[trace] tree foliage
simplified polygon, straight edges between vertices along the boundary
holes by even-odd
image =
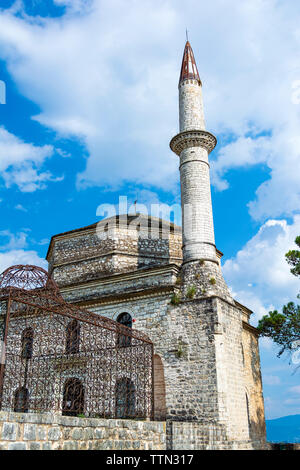
[[[295,342],[300,340],[300,306],[295,304],[294,302],[289,302],[288,304],[283,306],[281,314],[277,310],[271,311],[259,321],[258,328],[260,335],[271,338],[276,344],[280,346],[279,356],[285,351],[291,352],[295,347]],[[290,250],[285,256],[289,265],[292,266],[291,273],[300,278],[300,250]],[[298,236],[295,241],[295,242],[300,249],[300,236]]]

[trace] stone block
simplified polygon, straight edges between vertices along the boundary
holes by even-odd
[[[8,450],[27,450],[27,445],[23,442],[16,442],[8,444]]]
[[[35,441],[36,439],[36,429],[37,429],[35,424],[31,424],[25,423],[24,426],[24,430],[23,439],[26,441]]]
[[[36,450],[41,450],[41,443],[37,442],[31,442],[33,443],[29,443],[29,450],[38,451]]]
[[[2,440],[7,441],[15,441],[17,438],[18,424],[16,423],[9,423],[5,422],[4,424],[3,422],[2,434],[1,436]]]
[[[60,439],[62,435],[62,433],[59,427],[58,426],[56,427],[50,427],[48,430],[48,440],[51,441],[56,441]]]

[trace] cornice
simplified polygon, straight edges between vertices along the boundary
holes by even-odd
[[[149,268],[123,273],[114,274],[100,279],[88,281],[83,282],[61,287],[59,291],[63,294],[72,291],[72,292],[86,288],[91,288],[105,285],[109,285],[121,282],[124,282],[136,279],[145,278],[147,277],[161,275],[169,273],[177,275],[180,269],[180,267],[175,264],[169,264],[164,267],[155,267]]]
[[[131,301],[137,299],[144,299],[148,298],[168,296],[174,292],[175,286],[165,286],[163,287],[159,287],[148,289],[144,289],[140,291],[131,292],[119,294],[115,294],[101,297],[94,299],[87,300],[69,301],[74,305],[78,305],[83,308],[88,308],[92,306],[105,305]]]

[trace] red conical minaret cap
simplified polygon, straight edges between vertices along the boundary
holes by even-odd
[[[198,81],[200,85],[202,85],[198,71],[193,52],[192,48],[189,42],[187,40],[184,51],[182,64],[180,78],[179,83],[184,80],[191,79],[197,80]]]

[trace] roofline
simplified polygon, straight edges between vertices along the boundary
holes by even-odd
[[[56,238],[63,237],[77,233],[83,232],[89,230],[95,229],[99,223],[104,223],[116,217],[118,219],[120,215],[115,215],[117,216],[110,217],[99,221],[89,225],[68,231],[53,235],[51,238],[45,259],[48,261],[49,254],[50,254],[53,243]],[[175,224],[164,219],[145,215],[141,214],[119,214],[121,215],[125,215],[133,220],[134,217],[139,217],[141,216],[145,218],[147,217],[149,222],[149,219],[158,221],[168,225],[174,229],[174,231],[178,229],[178,231],[182,231],[182,227]],[[221,251],[216,248],[217,253],[219,256],[219,258],[222,258],[223,254]]]
[[[250,316],[252,313],[253,315],[253,311],[251,310],[247,307],[236,300],[234,300],[235,303],[237,307],[241,309],[243,311]]]

